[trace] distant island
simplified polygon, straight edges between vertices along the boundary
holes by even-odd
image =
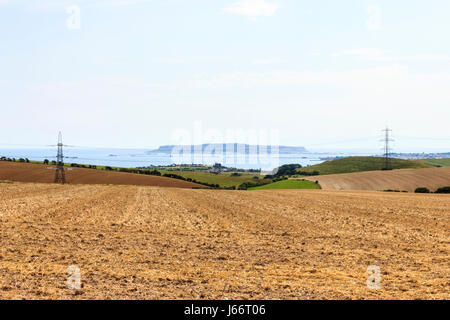
[[[155,154],[159,153],[166,154],[171,154],[174,148],[184,152],[184,151],[192,153],[198,153],[198,152],[211,154],[220,153],[228,153],[230,152],[240,154],[267,153],[271,154],[274,147],[270,146],[251,145],[245,144],[232,143],[230,144],[212,144],[192,145],[180,146],[172,145],[160,146],[158,149],[147,151],[147,154]],[[282,146],[278,146],[278,154],[294,154],[307,153],[308,151],[303,147]]]

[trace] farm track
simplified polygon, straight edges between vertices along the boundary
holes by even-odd
[[[0,185],[0,224],[1,228],[0,265],[0,298],[6,299],[343,299],[450,299],[450,197],[445,195],[390,194],[377,192],[308,190],[258,191],[253,192],[179,189],[135,186],[56,185],[15,183]],[[83,287],[77,291],[67,289],[67,268],[72,265],[80,266]],[[381,266],[381,290],[369,290],[366,285],[368,265]]]

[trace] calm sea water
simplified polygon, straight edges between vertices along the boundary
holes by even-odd
[[[233,167],[245,169],[256,169],[271,170],[280,165],[296,163],[300,164],[304,166],[317,164],[323,162],[327,158],[339,157],[356,155],[351,153],[309,153],[293,154],[252,156],[234,155],[229,156],[204,154],[181,158],[179,157],[174,157],[169,154],[148,154],[149,150],[143,149],[114,149],[74,148],[64,148],[65,163],[71,163],[101,165],[132,168],[136,167],[169,165],[174,164],[186,164],[193,163],[198,164],[211,165],[218,162],[229,167]],[[0,148],[0,156],[19,158],[27,158],[31,160],[42,161],[46,159],[51,161],[56,159],[57,148]],[[372,154],[364,154],[358,153],[357,155],[374,155]]]

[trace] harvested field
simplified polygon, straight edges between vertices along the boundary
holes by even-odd
[[[154,186],[184,188],[203,187],[202,185],[180,180],[157,176],[143,175],[120,172],[99,170],[80,168],[69,168],[66,172],[67,180],[69,184],[104,184],[121,185]],[[28,163],[6,162],[0,162],[0,180],[24,182],[50,183],[54,181],[55,170],[49,169],[56,167],[51,165],[32,164]]]
[[[419,187],[426,187],[434,192],[438,187],[450,186],[450,167],[444,167],[442,168],[412,169],[406,169],[387,171],[375,171],[341,174],[307,177],[303,178],[312,181],[318,181],[323,190],[368,190],[381,191],[390,189],[395,190],[413,192]]]
[[[0,185],[0,217],[1,235],[0,258],[0,298],[6,299],[293,299],[450,299],[450,195],[391,194],[375,192],[306,190],[232,191],[198,190],[130,186],[56,185],[14,183]],[[381,267],[381,289],[369,290],[366,285],[367,269],[371,264]],[[67,289],[67,270],[73,264],[81,269],[82,289],[74,291]]]

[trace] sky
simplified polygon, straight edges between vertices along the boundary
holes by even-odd
[[[389,126],[393,131],[397,150],[420,150],[433,147],[443,151],[450,151],[450,44],[448,40],[450,5],[449,0],[371,0],[323,0],[313,1],[291,0],[0,0],[0,107],[2,118],[0,129],[0,145],[47,145],[56,143],[58,131],[62,131],[65,142],[71,146],[147,148],[189,142],[251,142],[249,131],[257,134],[257,141],[296,146],[317,147],[379,148],[383,128]]]

